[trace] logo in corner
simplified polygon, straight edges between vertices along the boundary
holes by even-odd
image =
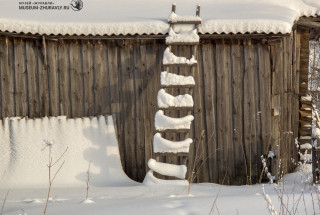
[[[75,11],[79,11],[83,8],[83,4],[82,0],[72,0],[70,4],[72,9]]]

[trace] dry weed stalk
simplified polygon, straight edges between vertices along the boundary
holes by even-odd
[[[220,214],[219,210],[216,204],[217,200],[221,190],[223,184],[224,184],[228,171],[229,170],[227,170],[224,177],[221,186],[220,184],[219,190],[215,198],[210,211],[209,215],[213,214],[214,210],[214,208],[216,208],[218,213],[219,214]]]
[[[0,215],[3,215],[3,212],[6,201],[10,190],[8,190],[5,196],[2,206],[1,210]]]
[[[53,161],[52,152],[53,141],[48,140],[44,140],[45,145],[44,149],[48,147],[49,148],[48,157],[48,165],[47,163],[48,171],[48,179],[49,183],[47,196],[46,203],[43,214],[46,215],[47,208],[50,196],[51,190],[52,185],[57,175],[61,169],[65,162],[64,160],[61,165],[58,167],[57,171],[53,174],[52,173],[52,167],[56,165],[61,159],[64,156],[68,149],[68,146],[66,149],[57,160]],[[53,177],[51,176],[53,175]]]
[[[201,134],[200,140],[200,144],[197,145],[196,150],[195,158],[190,175],[189,175],[187,180],[189,181],[187,193],[190,194],[191,186],[195,179],[198,175],[202,167],[207,160],[213,154],[211,154],[207,156],[204,154],[206,154],[203,146],[202,148],[201,146],[202,150],[199,155],[198,153],[200,150],[200,146],[204,145],[203,144],[205,134],[205,130],[203,130]],[[213,133],[208,140],[208,144],[210,141],[213,136]],[[218,150],[217,148],[216,150]]]
[[[86,199],[88,199],[88,194],[89,190],[90,182],[91,177],[90,172],[91,161],[90,160],[88,167],[87,173],[86,184]]]

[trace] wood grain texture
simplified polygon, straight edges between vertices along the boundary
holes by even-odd
[[[38,117],[54,115],[65,115],[71,118],[112,114],[116,120],[117,134],[122,164],[126,173],[133,179],[141,182],[148,168],[147,161],[153,156],[152,143],[154,132],[154,116],[158,109],[156,96],[160,87],[160,73],[163,69],[162,64],[163,53],[166,47],[165,40],[74,40],[60,39],[56,42],[45,39],[6,38],[0,36],[0,99],[1,117],[22,115],[30,117]],[[281,145],[280,156],[286,165],[284,171],[292,171],[288,158],[296,156],[296,150],[293,143],[298,134],[299,108],[311,107],[309,103],[298,103],[299,85],[300,51],[306,53],[306,49],[300,49],[301,35],[295,33],[277,42],[264,43],[260,40],[202,39],[196,56],[198,73],[194,74],[196,84],[193,90],[195,104],[193,113],[187,110],[165,110],[166,114],[179,117],[194,113],[195,119],[190,130],[190,137],[195,139],[188,158],[188,171],[192,170],[198,153],[204,155],[196,168],[199,172],[196,181],[201,182],[205,181],[221,183],[227,171],[226,184],[237,184],[256,183],[261,170],[260,156],[267,153],[269,146]],[[158,159],[163,162],[182,163],[186,161],[186,156],[161,155]],[[177,54],[190,58],[193,50],[186,46],[172,46],[172,50]],[[191,67],[168,67],[170,72],[186,75],[190,75]],[[175,95],[193,92],[189,89],[179,87],[165,90]],[[165,138],[175,140],[182,140],[187,136],[183,133],[166,133]],[[281,107],[281,113],[286,115],[271,116],[273,107]],[[307,134],[311,131],[301,127],[301,133]],[[306,125],[309,121],[301,120],[301,125]],[[292,130],[293,136],[287,132]]]

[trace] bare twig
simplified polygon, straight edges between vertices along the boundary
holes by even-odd
[[[45,143],[49,149],[48,158],[48,179],[49,183],[47,196],[46,203],[43,214],[46,215],[46,213],[50,196],[51,190],[52,185],[58,173],[59,173],[65,162],[64,160],[62,163],[53,175],[53,178],[52,175],[52,167],[56,165],[61,159],[64,156],[68,149],[68,146],[66,149],[57,160],[53,161],[53,158],[51,154],[52,152],[52,147],[53,143],[52,141],[44,140]]]
[[[90,160],[88,167],[87,173],[86,184],[87,188],[86,189],[86,199],[88,199],[88,195],[90,182],[91,177],[90,174],[90,170],[91,162]]]
[[[217,206],[216,203],[221,190],[222,186],[223,185],[227,175],[228,171],[229,170],[227,170],[223,179],[221,186],[220,185],[219,190],[215,198],[210,211],[209,215],[211,215],[214,211],[215,206],[217,209],[218,214],[220,214]]]
[[[3,202],[0,214],[1,215],[3,214],[4,207],[8,196],[10,190],[8,190],[6,194],[5,198]]]

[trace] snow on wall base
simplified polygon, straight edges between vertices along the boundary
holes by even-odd
[[[66,117],[55,117],[29,120],[14,118],[5,119],[3,123],[0,122],[0,147],[3,151],[0,155],[0,171],[1,177],[4,172],[4,176],[0,184],[0,188],[48,187],[48,150],[43,141],[44,139],[53,141],[52,150],[53,161],[59,158],[68,146],[67,151],[60,161],[52,168],[53,174],[61,164],[61,162],[65,161],[53,184],[56,187],[77,187],[81,186],[85,187],[86,174],[88,167],[90,161],[91,163],[90,171],[91,179],[91,185],[96,186],[109,186],[132,185],[135,183],[123,173],[112,117],[110,116],[106,118],[102,116],[100,117],[88,118],[66,119]]]
[[[189,184],[190,183],[186,180],[165,180],[156,178],[153,174],[153,171],[151,170],[149,170],[144,179],[143,184],[148,185],[173,185],[184,186],[188,186]]]

